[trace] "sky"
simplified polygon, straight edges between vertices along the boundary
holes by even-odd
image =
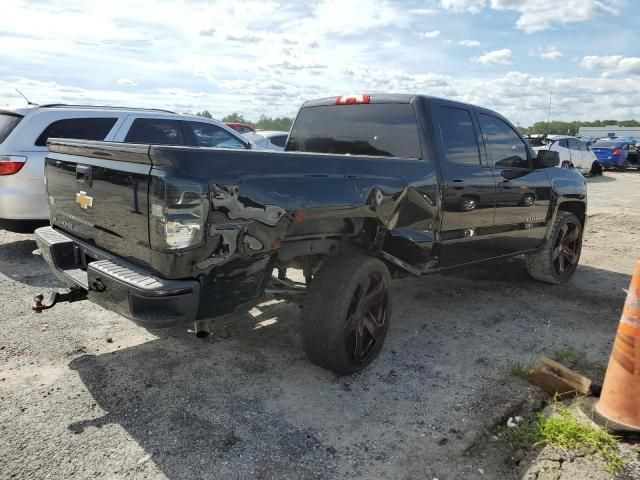
[[[254,121],[261,116],[294,116],[302,102],[309,99],[355,93],[401,92],[426,94],[468,102],[494,109],[524,127],[547,118],[550,93],[552,120],[640,119],[640,0],[321,0],[311,1],[247,0],[2,0],[0,31],[0,107],[25,105],[16,88],[36,103],[71,103],[163,108],[184,113],[208,110],[217,118],[235,111]]]

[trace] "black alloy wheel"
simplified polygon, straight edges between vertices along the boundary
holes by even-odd
[[[359,254],[351,254],[329,258],[314,276],[312,283],[308,286],[303,310],[302,335],[303,345],[308,358],[314,363],[339,375],[353,374],[366,368],[380,353],[388,331],[392,313],[391,277],[385,264],[377,258]]]
[[[552,256],[553,267],[556,273],[560,276],[564,275],[569,269],[575,268],[578,262],[580,256],[581,242],[581,226],[579,222],[569,218],[562,226],[559,231],[556,239]]]
[[[376,350],[377,343],[383,340],[385,335],[388,317],[389,295],[385,276],[380,272],[372,272],[359,282],[354,292],[347,314],[345,326],[345,352],[354,365],[369,364],[371,354]]]

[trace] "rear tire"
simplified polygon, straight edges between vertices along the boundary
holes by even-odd
[[[565,161],[561,163],[561,168],[566,169],[571,169],[572,167],[570,162],[566,161]]]
[[[364,370],[378,355],[386,337],[391,317],[390,273],[380,260],[362,255],[331,257],[319,270],[308,289],[303,311],[302,336],[304,349],[309,359],[314,363],[339,375],[348,375]]]
[[[532,278],[546,283],[557,284],[564,283],[572,276],[576,269],[580,258],[582,242],[582,224],[575,214],[565,211],[558,211],[555,223],[550,236],[540,248],[535,252],[525,256],[526,267],[529,274]]]
[[[601,176],[603,172],[603,170],[602,166],[599,162],[595,161],[594,161],[590,172],[591,176]]]
[[[623,164],[615,168],[617,169],[617,170],[622,172],[627,170],[628,166],[628,162],[626,160]]]

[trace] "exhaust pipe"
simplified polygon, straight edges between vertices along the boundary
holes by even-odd
[[[193,323],[193,329],[197,338],[204,339],[208,337],[210,333],[209,328],[209,321],[201,320]]]

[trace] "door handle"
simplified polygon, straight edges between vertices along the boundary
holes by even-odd
[[[461,179],[453,179],[455,180],[451,180],[452,188],[456,190],[460,190],[464,188],[465,186],[465,181]]]
[[[499,182],[499,186],[505,189],[511,189],[513,185],[512,182],[507,180],[508,181],[503,181]]]

